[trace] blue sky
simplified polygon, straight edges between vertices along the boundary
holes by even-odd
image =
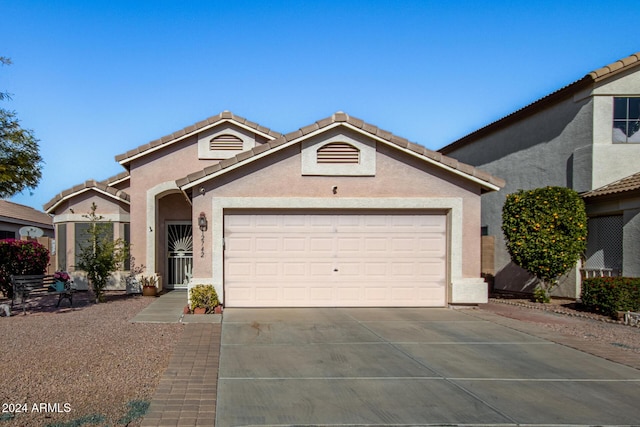
[[[23,127],[34,130],[45,162],[42,181],[36,189],[11,199],[38,209],[58,193],[90,178],[101,180],[124,171],[113,157],[227,109],[278,132],[288,133],[340,110],[435,150],[609,63],[640,50],[636,19],[640,12],[639,1],[352,1],[126,1],[0,0],[0,56],[10,57],[14,65],[0,67],[0,90],[13,93],[13,99],[1,107],[16,111]]]

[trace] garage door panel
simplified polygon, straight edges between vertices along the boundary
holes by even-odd
[[[330,214],[253,214],[225,214],[225,303],[229,306],[444,306],[446,298],[446,217],[442,215],[414,214],[410,215],[334,213]]]
[[[309,237],[309,251],[312,252],[312,255],[319,256],[332,254],[334,250],[334,239],[327,237]]]
[[[282,241],[283,243],[283,248],[282,248],[284,252],[291,252],[295,253],[300,252],[306,252],[307,244],[307,239],[303,237],[283,237]]]

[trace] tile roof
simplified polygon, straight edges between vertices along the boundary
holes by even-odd
[[[587,192],[580,195],[584,198],[589,198],[601,196],[617,194],[627,192],[640,190],[640,172],[621,179],[596,189]]]
[[[38,224],[45,226],[48,228],[53,228],[53,222],[50,216],[43,212],[30,207],[5,200],[0,200],[0,218],[6,218],[16,220],[19,222],[24,222]]]
[[[540,110],[554,103],[567,98],[580,91],[593,85],[593,83],[602,81],[624,71],[640,66],[640,51],[589,73],[580,79],[513,112],[508,115],[489,124],[445,146],[438,151],[444,154],[448,154],[459,148],[471,143],[477,139],[500,129],[517,121],[537,113]]]
[[[43,206],[46,212],[52,212],[59,203],[79,193],[90,190],[96,190],[107,194],[115,199],[127,203],[131,202],[129,194],[108,185],[109,179],[100,182],[93,180],[88,180],[81,184],[77,185],[58,194]]]
[[[109,186],[118,183],[130,178],[130,175],[128,171],[125,171],[99,182]]]
[[[128,163],[132,158],[145,153],[173,143],[184,138],[197,133],[222,121],[231,120],[241,125],[271,138],[279,138],[281,134],[270,129],[248,120],[229,111],[224,111],[219,114],[208,118],[173,133],[160,138],[116,156],[115,160],[122,164]]]
[[[457,161],[438,152],[430,150],[420,145],[381,129],[362,120],[351,116],[343,112],[337,112],[331,116],[277,138],[273,140],[230,158],[176,181],[178,186],[187,188],[200,180],[246,161],[250,161],[260,154],[265,153],[278,147],[326,128],[338,124],[350,125],[361,132],[385,141],[390,144],[409,151],[427,160],[446,168],[452,169],[468,177],[472,177],[482,182],[488,187],[503,187],[505,183],[502,179],[493,176],[488,173],[469,165]]]

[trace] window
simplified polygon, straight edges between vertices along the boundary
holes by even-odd
[[[614,97],[613,120],[613,143],[640,143],[640,111],[640,97]]]
[[[344,142],[333,142],[335,143],[330,143],[323,146],[317,150],[317,163],[346,164],[359,164],[360,160],[360,151],[352,145]]]
[[[623,215],[612,215],[610,216],[594,217],[588,219],[588,233],[586,255],[586,261],[583,267],[587,270],[600,270],[607,271],[612,275],[619,275],[622,271],[623,249]]]
[[[226,151],[242,151],[243,147],[243,141],[238,137],[234,135],[227,134],[223,134],[215,137],[210,140],[210,150],[213,151],[223,150]]]
[[[76,259],[81,252],[83,247],[86,247],[91,244],[91,235],[89,232],[89,228],[91,224],[87,222],[81,223],[75,223],[75,249]],[[106,235],[109,239],[113,240],[114,237],[113,226],[111,223],[106,223],[102,222],[97,224],[106,224],[109,226],[104,229]]]
[[[128,223],[124,223],[124,236],[123,238],[127,246],[129,246],[131,241],[130,238],[130,224]],[[131,259],[130,255],[126,257],[124,264],[123,269],[127,271],[131,270]]]
[[[67,228],[66,224],[59,224],[57,227],[56,239],[57,267],[58,271],[67,271],[67,258],[66,260],[67,252]]]
[[[0,240],[5,239],[15,239],[16,237],[16,233],[13,231],[8,231],[0,230]]]

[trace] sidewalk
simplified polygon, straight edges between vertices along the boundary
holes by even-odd
[[[198,315],[184,314],[183,310],[187,303],[187,290],[173,290],[165,293],[156,298],[156,301],[149,305],[131,320],[134,323],[214,323],[219,324],[222,320],[222,315],[218,314]]]
[[[133,318],[131,322],[166,323],[185,323],[185,329],[155,392],[148,411],[140,425],[144,427],[161,426],[214,426],[215,419],[221,328],[222,315],[198,315],[184,314],[183,310],[187,302],[187,292],[180,289],[164,293]]]

